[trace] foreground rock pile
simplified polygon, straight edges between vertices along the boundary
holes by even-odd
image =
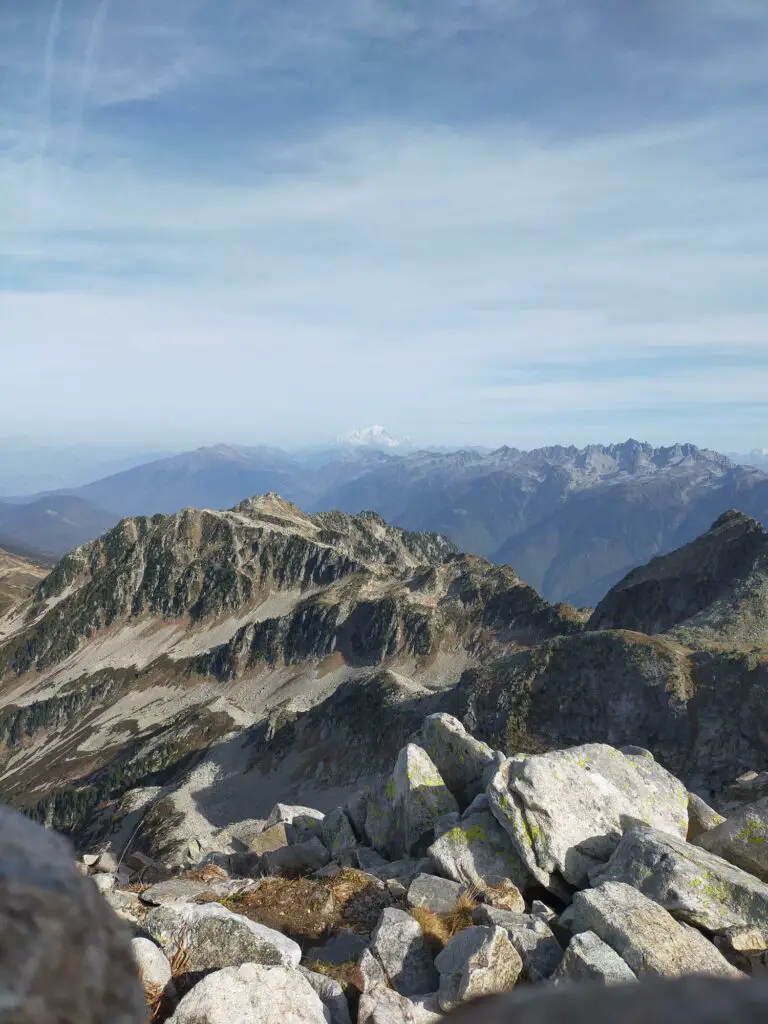
[[[118,861],[110,851],[85,857],[81,866],[119,916],[132,923],[133,953],[154,1019],[183,1024],[226,1024],[283,1019],[332,1024],[427,1024],[478,997],[514,991],[532,993],[584,980],[609,986],[698,974],[736,981],[761,973],[768,946],[768,867],[762,849],[768,840],[768,799],[737,805],[728,820],[717,814],[642,749],[591,744],[543,754],[506,756],[471,737],[455,718],[440,713],[429,717],[396,759],[390,775],[327,814],[308,808],[278,804],[266,821],[252,825],[239,853],[210,852],[186,870],[172,872],[134,850]]]

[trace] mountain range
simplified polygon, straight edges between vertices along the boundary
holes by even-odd
[[[526,452],[506,447],[490,452],[474,449],[447,452],[406,449],[378,427],[332,446],[292,453],[274,448],[218,445],[157,460],[102,478],[65,494],[55,493],[19,509],[0,505],[0,542],[60,556],[75,544],[96,536],[120,517],[176,512],[185,507],[230,508],[252,494],[275,492],[311,512],[337,510],[351,514],[372,509],[391,523],[412,530],[442,532],[461,548],[497,563],[509,563],[547,599],[593,607],[630,569],[693,539],[723,512],[735,506],[768,524],[768,474],[750,465],[740,465],[718,453],[688,444],[659,448],[633,440],[613,445],[581,448],[556,446]],[[50,503],[66,500],[71,502],[64,513]],[[72,498],[85,503],[75,508]]]
[[[459,552],[447,537],[394,527],[375,514],[307,513],[272,493],[243,501],[228,511],[188,509],[174,514],[126,518],[99,538],[73,551],[30,591],[21,591],[0,616],[0,798],[85,843],[120,843],[137,832],[146,851],[172,863],[190,848],[229,848],[231,824],[261,817],[279,800],[329,809],[378,776],[427,714],[446,710],[496,749],[532,752],[590,741],[646,747],[690,786],[708,797],[745,770],[765,767],[768,674],[768,535],[759,521],[731,510],[691,543],[632,572],[607,595],[590,617],[568,605],[550,605],[509,567]]]

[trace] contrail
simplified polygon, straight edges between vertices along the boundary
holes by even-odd
[[[38,159],[40,167],[45,159],[50,138],[51,120],[51,99],[55,60],[55,53],[59,35],[64,0],[56,0],[52,13],[46,37],[44,56],[43,83],[42,92],[42,118],[41,135]]]
[[[71,162],[75,161],[79,148],[86,101],[91,90],[98,67],[104,31],[111,0],[101,0],[92,20],[87,42],[79,92],[76,102],[72,139]]]

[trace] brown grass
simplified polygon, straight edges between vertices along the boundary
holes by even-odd
[[[435,953],[440,952],[458,932],[472,925],[473,921],[472,916],[477,904],[476,893],[472,888],[461,895],[450,911],[443,913],[438,913],[426,907],[417,907],[410,910],[411,914],[420,925],[427,941]]]
[[[155,986],[145,990],[145,994],[149,1019],[152,1024],[160,1024],[168,1019],[172,1014],[175,1008],[174,1001],[165,991]],[[185,930],[181,935],[178,949],[170,961],[172,979],[181,979],[186,975],[189,962],[188,934]]]
[[[388,890],[375,886],[365,874],[353,869],[344,869],[334,878],[324,879],[272,877],[261,880],[257,888],[222,901],[228,908],[264,925],[277,929],[301,944],[314,942],[341,927],[347,927],[357,932],[366,934],[373,930],[383,909],[395,903]]]

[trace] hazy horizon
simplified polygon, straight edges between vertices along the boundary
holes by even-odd
[[[421,444],[534,447],[637,439],[743,452],[768,444],[768,243],[760,213],[767,209],[768,8],[763,0],[588,0],[576,6],[557,0],[426,0],[415,6],[396,0],[254,0],[133,0],[128,6],[109,0],[0,1],[0,340],[10,381],[0,411],[0,434],[177,451],[220,442],[296,447],[379,422]]]

